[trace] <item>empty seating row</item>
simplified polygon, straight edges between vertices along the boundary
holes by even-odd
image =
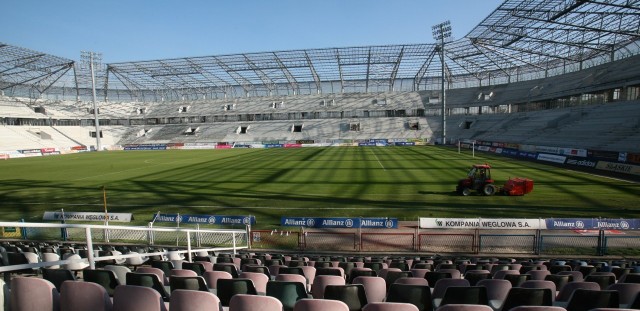
[[[188,289],[173,289],[170,298],[164,297],[153,287],[142,285],[117,285],[111,300],[105,288],[92,282],[72,281],[63,282],[59,291],[49,281],[33,277],[17,277],[12,280],[10,300],[12,310],[59,310],[114,310],[163,310],[167,309],[176,310],[220,310],[224,307],[229,310],[303,310],[314,305],[329,307],[333,310],[439,310],[456,310],[453,306],[460,305],[474,306],[480,310],[513,310],[518,307],[529,306],[546,306],[548,310],[584,311],[599,308],[634,309],[640,307],[640,296],[636,295],[630,305],[620,305],[621,293],[615,290],[600,290],[576,289],[565,306],[554,305],[552,291],[548,288],[511,287],[506,293],[503,303],[499,306],[492,305],[488,286],[449,286],[441,298],[432,298],[436,294],[430,291],[428,286],[422,285],[394,283],[389,288],[384,301],[373,301],[364,284],[326,285],[322,297],[311,297],[306,291],[303,284],[297,282],[277,281],[268,281],[266,295],[259,295],[253,287],[251,281],[246,279],[232,279],[218,281],[218,292],[214,294],[206,290]],[[316,301],[333,300],[343,303],[311,302]],[[385,309],[384,305],[393,306],[401,309]]]

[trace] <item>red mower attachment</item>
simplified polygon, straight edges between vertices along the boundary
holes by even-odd
[[[513,196],[521,196],[530,193],[533,189],[533,180],[525,178],[516,177],[512,179],[510,178],[505,184],[502,188],[502,192],[506,195]]]

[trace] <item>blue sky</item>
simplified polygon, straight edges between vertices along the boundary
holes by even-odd
[[[461,38],[501,4],[502,0],[239,0],[232,1],[200,0],[169,1],[157,0],[56,0],[3,0],[0,16],[0,42],[77,60],[83,49],[102,53],[104,63],[185,57],[299,49],[421,43],[433,43],[431,26],[447,20],[451,21],[454,38]]]

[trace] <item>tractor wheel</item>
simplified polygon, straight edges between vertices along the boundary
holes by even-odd
[[[464,196],[469,196],[471,193],[471,189],[466,187],[462,189],[461,194]]]
[[[497,191],[497,189],[495,185],[493,184],[488,184],[484,186],[483,191],[483,192],[486,196],[490,196],[494,195]]]

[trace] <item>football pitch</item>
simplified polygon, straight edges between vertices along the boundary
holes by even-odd
[[[394,217],[400,220],[416,220],[420,217],[515,217],[538,218],[567,217],[640,218],[640,184],[578,172],[552,166],[477,153],[473,158],[470,152],[432,146],[410,147],[344,147],[281,149],[172,150],[162,151],[118,151],[83,153],[60,156],[13,159],[0,162],[0,221],[42,221],[43,211],[102,212],[104,207],[104,192],[109,212],[134,213],[134,225],[145,225],[157,212],[168,213],[218,215],[255,215],[258,228],[271,228],[279,225],[281,216],[323,217]],[[535,180],[533,193],[520,197],[471,195],[465,198],[454,193],[457,180],[463,178],[472,164],[490,163],[496,184],[501,185],[510,177],[525,177]]]

